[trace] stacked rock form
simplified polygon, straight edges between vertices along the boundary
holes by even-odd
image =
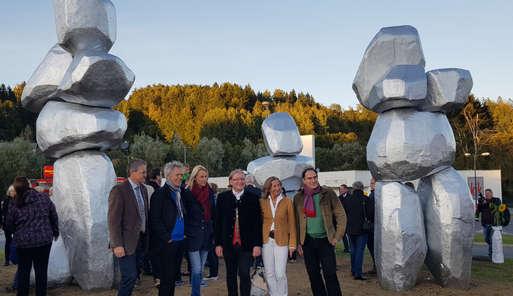
[[[58,210],[61,233],[68,255],[71,273],[82,289],[111,288],[113,280],[113,257],[108,245],[108,231],[107,220],[108,196],[116,177],[111,161],[103,151],[120,144],[128,125],[123,114],[111,108],[124,98],[133,84],[135,76],[122,60],[108,53],[116,38],[116,14],[114,6],[110,0],[54,0],[54,8],[58,43],[52,47],[27,83],[22,96],[22,104],[29,110],[40,113],[36,123],[36,134],[39,147],[48,157],[55,158],[54,193],[52,197]]]
[[[381,28],[367,48],[353,83],[353,88],[361,104],[379,114],[367,146],[367,162],[372,175],[378,181],[376,189],[375,252],[378,275],[381,286],[387,289],[398,291],[410,289],[416,284],[417,275],[424,262],[440,285],[465,288],[469,285],[472,255],[471,250],[473,235],[473,203],[466,181],[450,166],[454,160],[456,147],[454,136],[446,115],[456,113],[466,104],[472,85],[472,79],[469,71],[461,69],[441,69],[424,72],[425,61],[417,29],[410,26]],[[417,193],[399,182],[420,179]]]
[[[307,167],[312,165],[312,158],[300,155],[303,147],[300,135],[294,119],[287,112],[278,112],[272,114],[263,121],[262,126],[262,132],[266,148],[270,155],[255,160],[249,163],[246,170],[256,178],[257,186],[262,187],[266,179],[271,176],[275,176],[280,179],[285,190],[290,194],[296,191],[301,187],[302,177],[302,171]]]

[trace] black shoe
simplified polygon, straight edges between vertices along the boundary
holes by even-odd
[[[367,279],[361,276],[357,276],[359,277],[354,277],[355,281],[356,280],[364,281],[367,280]]]
[[[350,253],[350,250],[348,249],[344,249],[343,252],[346,253]]]
[[[5,266],[9,266],[10,265],[9,262],[5,262],[4,265]]]
[[[372,275],[376,275],[377,273],[376,269],[373,269],[367,272],[365,272],[365,274]]]

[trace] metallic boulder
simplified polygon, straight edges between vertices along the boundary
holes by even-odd
[[[386,79],[387,74],[391,72],[394,67],[407,65],[412,66],[417,66],[424,69],[425,63],[424,57],[419,35],[416,29],[411,26],[384,27],[379,31],[367,47],[353,83],[353,88],[361,104],[367,108],[377,112],[382,112],[392,108],[407,107],[418,104],[418,100],[422,99],[421,94],[426,92],[427,85],[421,85],[417,79],[412,79],[404,76],[404,71],[395,70],[403,75],[394,74],[403,78],[399,83],[406,85],[406,89],[411,89],[411,91],[399,92],[394,92],[394,96],[389,97],[374,89],[378,85]],[[393,90],[394,86],[387,87],[385,89]]]
[[[474,204],[466,180],[453,168],[451,167],[432,175],[421,179],[418,188],[418,192],[423,206],[428,250],[426,264],[437,281],[443,286],[448,286],[460,288],[468,288],[471,280],[472,248],[474,232]]]
[[[72,55],[57,44],[51,48],[38,67],[29,79],[23,90],[21,101],[23,107],[33,112],[38,112],[42,109],[44,105],[52,96],[61,82],[66,72],[72,61]]]
[[[417,65],[399,65],[391,68],[390,72],[387,73],[382,80],[376,83],[372,89],[370,96],[382,98],[383,103],[375,109],[381,112],[385,110],[400,107],[414,107],[423,103],[427,93],[427,79],[424,71],[424,67]],[[404,100],[403,98],[408,98],[408,100]]]
[[[379,181],[408,181],[417,179],[434,173],[450,166],[455,158],[455,140],[451,127],[444,113],[420,112],[410,108],[390,110],[379,115],[372,131],[367,147],[367,162],[372,175]]]
[[[36,122],[36,132],[38,145],[45,155],[52,158],[58,158],[75,151],[89,149],[106,150],[119,144],[122,140],[127,127],[127,122],[123,114],[112,109],[96,108],[71,103],[51,101],[47,103],[41,112]]]
[[[80,151],[68,155],[56,161],[54,165],[55,172],[54,179],[54,193],[52,197],[56,206],[59,217],[60,229],[63,240],[68,252],[71,273],[82,289],[88,290],[102,288],[111,288],[114,274],[113,263],[113,254],[109,247],[109,240],[107,222],[108,196],[115,183],[116,176],[110,159],[103,152],[87,151]]]
[[[126,66],[122,60],[115,56],[108,54],[99,54],[95,55],[88,55],[76,56],[58,88],[56,96],[67,102],[99,107],[112,107],[119,103],[126,95],[132,86],[135,80],[135,76],[131,70]]]
[[[375,261],[380,285],[387,290],[402,291],[407,290],[415,286],[418,274],[423,265],[426,254],[426,240],[424,232],[424,226],[423,215],[419,199],[416,193],[407,186],[397,182],[377,182],[375,193],[375,234],[374,239]]]
[[[74,55],[84,50],[91,51],[108,52],[116,40],[116,14],[114,6],[110,0],[54,0],[54,5],[56,28],[59,43],[70,52]]]
[[[262,131],[265,145],[270,155],[275,156],[296,155],[302,152],[303,147],[300,135],[294,119],[286,112],[276,112],[278,113],[273,113],[262,122]]]
[[[470,73],[468,70],[453,68],[446,69],[438,69],[427,72],[427,80],[428,90],[425,104],[422,105],[422,109],[428,111],[439,111],[453,114],[459,112],[464,106],[468,100],[469,95],[473,85],[473,81]]]
[[[266,179],[271,176],[277,176],[281,181],[283,186],[287,192],[297,191],[301,187],[302,181],[302,171],[306,168],[311,166],[312,159],[309,157],[297,155],[299,156],[288,156],[276,157],[268,156],[257,159],[249,163],[247,167],[247,171],[254,176],[259,187],[263,186]]]

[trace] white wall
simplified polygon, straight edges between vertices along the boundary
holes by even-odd
[[[342,171],[320,172],[319,175],[319,181],[321,185],[337,188],[340,184],[345,184],[351,187],[353,182],[360,181],[368,188],[371,175],[369,171],[361,170],[353,170],[351,171]],[[501,178],[501,170],[477,170],[477,177],[484,177],[484,188],[488,188],[492,189],[495,197],[502,197]],[[215,178],[209,178],[209,182],[217,184],[220,188],[226,189],[228,185],[228,177],[217,177]],[[469,177],[473,177],[475,173],[471,170],[458,171],[464,176],[465,180]],[[418,182],[414,182],[416,186]]]

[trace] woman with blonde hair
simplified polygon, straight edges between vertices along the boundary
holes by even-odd
[[[265,182],[263,188],[263,194],[260,203],[263,220],[263,247],[262,254],[265,271],[265,275],[269,290],[271,296],[280,296],[288,294],[288,290],[286,274],[286,266],[288,258],[295,250],[297,242],[296,237],[296,227],[294,210],[292,201],[288,197],[284,195],[281,182],[277,177],[271,176]]]
[[[200,290],[203,277],[203,271],[209,250],[213,248],[213,235],[214,231],[213,224],[213,217],[215,204],[214,201],[214,192],[210,187],[208,183],[208,171],[204,166],[198,165],[193,168],[187,183],[187,188],[192,194],[186,196],[190,197],[183,200],[186,211],[185,222],[186,248],[189,256],[191,267],[191,284],[192,286],[191,295],[195,296],[201,294]]]

